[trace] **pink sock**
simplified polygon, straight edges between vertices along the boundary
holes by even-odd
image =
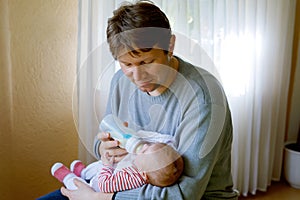
[[[81,177],[81,174],[82,170],[86,167],[80,160],[76,160],[72,162],[70,166],[70,169],[76,176]]]
[[[69,174],[72,173],[68,168],[61,163],[56,163],[52,166],[51,170],[51,174],[61,182],[63,182],[64,178]]]

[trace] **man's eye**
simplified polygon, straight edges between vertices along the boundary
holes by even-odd
[[[151,64],[154,60],[150,60],[152,61],[143,61],[142,60],[141,65],[147,64]]]

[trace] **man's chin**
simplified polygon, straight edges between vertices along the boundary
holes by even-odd
[[[153,91],[153,90],[148,88],[140,87],[139,89],[143,92],[149,93]]]
[[[150,93],[155,91],[156,90],[160,87],[162,86],[160,84],[156,84],[152,83],[153,84],[149,84],[140,86],[137,87],[143,92]]]
[[[142,92],[146,92],[149,93],[155,90],[155,87],[151,86],[140,86],[139,88]]]

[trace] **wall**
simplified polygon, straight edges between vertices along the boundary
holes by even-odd
[[[10,176],[11,178],[11,162],[10,157],[11,151],[10,147],[11,143],[12,118],[12,107],[10,75],[11,74],[9,66],[10,66],[10,59],[9,51],[10,47],[9,26],[8,20],[6,20],[8,15],[8,8],[4,1],[0,1],[0,47],[1,51],[0,56],[0,115],[1,113],[0,122],[0,177],[0,196],[4,199],[11,199],[10,185],[11,181]]]
[[[1,199],[34,199],[39,196],[47,193],[62,186],[50,174],[50,167],[54,162],[59,161],[68,164],[77,157],[78,139],[72,113],[72,94],[76,71],[77,25],[77,1],[71,0],[49,0],[45,1],[39,0],[0,0],[0,45],[1,53],[0,58],[1,64],[0,79],[1,111],[0,157],[1,161],[0,170],[0,193]]]

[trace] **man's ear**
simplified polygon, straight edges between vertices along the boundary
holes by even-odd
[[[170,53],[168,53],[170,57],[173,55],[174,48],[175,46],[176,36],[175,35],[171,35],[170,42],[169,43],[169,47],[168,52]]]

